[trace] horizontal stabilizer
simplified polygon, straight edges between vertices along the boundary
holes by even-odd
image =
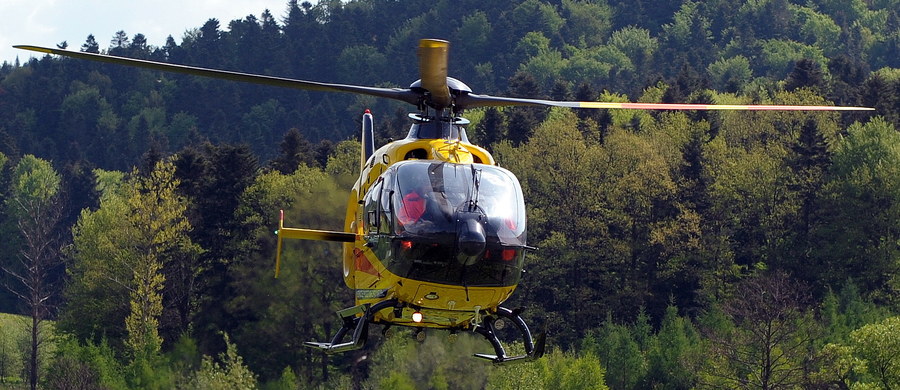
[[[308,229],[290,228],[283,227],[284,215],[284,211],[280,210],[279,228],[276,230],[277,240],[275,272],[275,279],[280,275],[280,257],[282,249],[282,239],[295,239],[318,240],[352,243],[356,240],[356,235],[353,233],[330,231]]]
[[[277,233],[280,239],[295,239],[318,240],[344,242],[354,242],[357,236],[353,233],[330,231],[308,229],[290,228],[280,228]]]

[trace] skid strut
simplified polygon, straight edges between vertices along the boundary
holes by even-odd
[[[543,332],[538,335],[537,339],[537,343],[534,342],[528,327],[520,315],[521,310],[510,310],[499,306],[495,316],[510,320],[520,332],[525,349],[525,354],[516,356],[507,356],[502,344],[497,336],[495,326],[496,318],[489,316],[485,317],[483,322],[472,329],[486,338],[491,344],[495,351],[495,355],[485,354],[475,354],[474,356],[480,358],[490,360],[496,364],[501,364],[514,361],[529,361],[538,359],[544,355],[545,343],[546,338]]]
[[[368,325],[375,313],[387,308],[396,306],[397,302],[396,300],[383,301],[371,306],[366,304],[353,307],[339,311],[338,314],[343,321],[343,325],[334,336],[331,342],[327,343],[319,342],[305,342],[303,345],[321,350],[328,354],[334,354],[362,348],[366,343],[368,335]],[[347,333],[352,330],[353,331],[351,339],[346,342],[341,342]],[[362,313],[362,317],[356,315]]]

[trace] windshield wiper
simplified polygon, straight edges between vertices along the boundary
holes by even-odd
[[[469,207],[469,211],[472,212],[476,210],[478,206],[478,200],[480,189],[480,180],[479,176],[482,170],[474,168],[474,163],[470,167],[472,174],[472,193],[470,197]]]

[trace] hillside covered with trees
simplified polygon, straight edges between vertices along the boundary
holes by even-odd
[[[807,389],[896,388],[900,385],[900,82],[900,0],[721,1],[589,0],[456,1],[330,0],[313,5],[290,0],[284,8],[232,21],[212,20],[161,47],[149,46],[139,31],[58,44],[71,49],[317,81],[405,87],[417,77],[415,46],[420,37],[450,40],[450,73],[480,93],[572,100],[762,104],[853,105],[875,107],[874,113],[782,112],[668,112],[519,108],[470,110],[469,136],[520,178],[528,207],[530,251],[522,283],[507,306],[524,308],[529,324],[548,333],[549,355],[535,363],[494,368],[470,356],[491,348],[482,339],[465,335],[452,344],[436,331],[423,344],[406,337],[383,338],[375,329],[368,349],[330,357],[301,346],[303,341],[327,339],[339,326],[334,310],[350,306],[353,297],[341,280],[338,245],[304,242],[285,248],[282,277],[272,279],[277,209],[298,225],[337,230],[342,224],[346,194],[357,174],[359,116],[368,107],[376,114],[378,143],[406,135],[408,107],[367,97],[270,88],[51,57],[0,66],[0,281],[0,312],[27,315],[19,330],[6,318],[0,331],[0,387],[91,388],[490,388],[689,388]]]

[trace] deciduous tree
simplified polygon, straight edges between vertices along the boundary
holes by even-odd
[[[192,227],[185,217],[186,199],[175,192],[179,182],[174,177],[175,166],[170,161],[160,161],[148,176],[139,176],[135,170],[126,182],[108,189],[101,198],[101,207],[95,211],[84,210],[73,231],[75,263],[73,267],[73,281],[68,310],[76,312],[83,311],[104,317],[110,316],[121,325],[115,326],[125,338],[125,345],[134,360],[151,358],[159,352],[162,342],[159,332],[166,278],[163,273],[164,267],[175,262],[196,270],[196,260],[202,250],[187,235]],[[99,294],[106,299],[98,300],[90,298]]]
[[[46,336],[42,334],[43,329],[42,324],[52,313],[52,300],[55,287],[52,279],[55,268],[61,264],[59,256],[61,241],[56,235],[56,225],[62,217],[61,178],[48,161],[43,160],[27,154],[18,163],[13,170],[10,195],[6,202],[6,206],[11,216],[16,220],[21,238],[22,247],[19,251],[19,263],[17,267],[3,266],[3,270],[14,278],[18,285],[13,288],[31,318],[29,358],[27,363],[28,381],[32,390],[36,388],[39,380],[40,352]]]
[[[736,326],[729,331],[712,334],[712,344],[713,360],[724,364],[716,367],[709,367],[705,374],[718,379],[727,387],[746,389],[788,389],[801,385],[804,380],[804,364],[810,357],[810,348],[815,337],[814,323],[806,308],[809,300],[805,287],[783,273],[777,272],[748,278],[739,284],[733,297],[724,304],[724,311]]]

